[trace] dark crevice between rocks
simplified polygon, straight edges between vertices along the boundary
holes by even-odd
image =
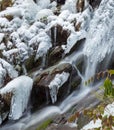
[[[91,5],[93,9],[98,8],[101,2],[101,0],[89,0],[89,4]]]
[[[86,69],[87,61],[87,57],[83,55],[79,56],[75,62],[75,65],[81,74],[84,75]]]

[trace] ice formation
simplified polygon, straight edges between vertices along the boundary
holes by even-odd
[[[17,78],[16,78],[7,84],[4,88],[0,89],[0,94],[3,95],[10,92],[13,95],[11,100],[11,104],[9,116],[9,119],[16,120],[20,118],[23,114],[23,113],[27,107],[29,98],[30,96],[31,91],[33,83],[33,80],[27,76],[21,76]]]
[[[60,87],[66,82],[67,82],[70,75],[70,74],[66,72],[62,72],[61,74],[56,74],[56,75],[49,85],[50,94],[52,102],[53,103],[55,103],[57,100],[57,94]]]

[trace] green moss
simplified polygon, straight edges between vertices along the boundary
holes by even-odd
[[[47,120],[40,125],[36,130],[45,130],[46,129],[48,125],[52,123],[52,121],[53,120],[49,119]]]

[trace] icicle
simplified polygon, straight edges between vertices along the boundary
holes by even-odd
[[[54,79],[53,79],[49,85],[50,94],[52,101],[52,103],[55,103],[57,100],[57,96],[59,88],[66,82],[67,82],[68,79],[70,75],[69,73],[63,72],[64,73],[58,74],[56,75]]]

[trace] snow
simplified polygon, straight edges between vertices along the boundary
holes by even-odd
[[[1,18],[0,16],[0,28],[4,28],[3,27],[5,28],[9,26],[9,21],[5,18]]]
[[[44,19],[47,19],[48,16],[53,15],[53,14],[52,10],[48,9],[42,9],[42,10],[38,12],[36,16],[36,20],[40,21]]]
[[[73,4],[77,2],[77,0],[67,0],[65,3],[65,5],[63,5],[61,10],[66,10],[66,9],[70,11],[72,13],[76,13],[76,4]]]
[[[100,119],[96,120],[95,124],[94,121],[92,121],[88,124],[84,126],[81,130],[87,130],[97,128],[101,127],[101,120]]]
[[[0,33],[0,43],[1,43],[4,37],[4,34],[2,33]]]
[[[18,72],[12,67],[14,66],[12,66],[7,62],[4,60],[0,58],[0,87],[2,87],[4,81],[6,76],[6,74],[7,72],[11,79],[12,77],[12,79],[18,76]]]
[[[103,116],[107,115],[108,116],[112,115],[113,117],[114,115],[114,101],[112,104],[108,104],[105,108]]]
[[[7,69],[8,72],[12,79],[13,78],[14,78],[18,76],[17,70],[16,72],[13,67],[14,66],[12,66],[7,62],[4,60],[0,58],[0,63],[2,63],[5,69]]]
[[[86,32],[84,31],[78,31],[80,32],[71,33],[71,35],[69,36],[67,40],[67,44],[65,48],[65,54],[69,53],[71,49],[77,42],[78,41],[82,39],[86,38]]]
[[[25,111],[26,108],[27,110],[28,99],[29,101],[30,93],[32,88],[33,82],[33,80],[27,76],[21,76],[17,78],[16,78],[7,84],[4,88],[0,89],[0,94],[2,94],[2,95],[7,93],[10,92],[13,94],[11,101],[10,113],[9,114],[9,119],[13,120],[17,120],[18,119],[22,116],[24,111]]]
[[[66,82],[67,82],[70,75],[70,74],[66,72],[62,72],[61,74],[56,74],[56,75],[49,85],[50,94],[52,102],[53,103],[55,103],[57,100],[57,94],[60,87]]]
[[[96,10],[93,18],[91,22],[90,23],[89,31],[87,36],[87,40],[85,45],[86,45],[84,49],[84,54],[88,56],[90,56],[91,60],[92,63],[94,60],[95,59],[99,62],[103,60],[107,54],[108,54],[113,51],[110,50],[114,50],[114,46],[113,43],[114,37],[112,36],[114,33],[114,26],[112,21],[114,20],[114,16],[113,15],[114,11],[113,7],[114,9],[114,5],[112,1],[113,0],[109,0],[106,4],[106,0],[102,1],[102,4],[100,4],[99,8]],[[105,7],[104,5],[105,3]],[[110,40],[109,38],[110,36]],[[100,51],[101,50],[103,51]]]
[[[49,4],[50,4],[50,0],[37,0],[37,5],[39,5],[42,9],[47,8],[48,8]]]
[[[95,128],[98,128],[102,126],[102,123],[100,119],[98,119],[94,122],[93,120],[91,121],[80,130],[87,130]],[[104,115],[103,113],[102,117],[106,116],[110,116],[110,115],[114,116],[114,102],[112,103],[107,105],[104,109]]]

